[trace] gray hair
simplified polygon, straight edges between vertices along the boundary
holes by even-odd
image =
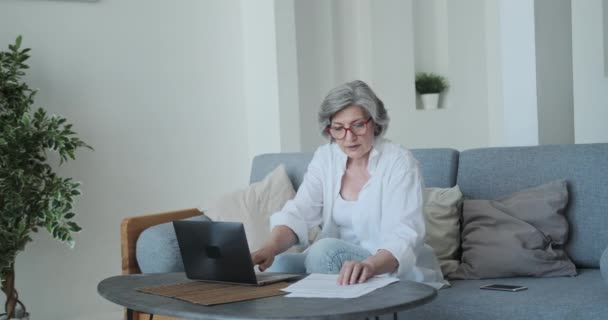
[[[327,94],[320,107],[318,118],[320,128],[324,137],[330,138],[329,134],[326,132],[326,128],[330,125],[332,117],[337,113],[346,108],[352,105],[360,106],[368,116],[371,116],[375,124],[374,136],[381,136],[385,134],[390,120],[383,103],[366,83],[360,80],[348,82],[333,89]]]

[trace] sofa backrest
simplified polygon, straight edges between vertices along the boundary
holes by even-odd
[[[423,173],[426,187],[451,187],[455,185],[456,181],[456,173],[458,165],[458,151],[451,149],[413,149],[412,152],[420,163]],[[252,183],[262,180],[269,173],[280,164],[284,164],[295,189],[297,189],[300,185],[309,163],[312,159],[313,153],[275,153],[271,154],[264,154],[256,156],[253,160],[250,181]]]
[[[581,144],[577,145],[549,145],[545,146],[486,148],[461,151],[459,158],[457,183],[466,198],[477,199],[495,199],[511,193],[559,179],[566,179],[568,187],[569,201],[566,210],[566,216],[569,222],[569,239],[565,249],[575,264],[580,267],[598,267],[601,254],[608,244],[608,144]]]

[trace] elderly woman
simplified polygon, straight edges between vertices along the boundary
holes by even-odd
[[[287,202],[281,211],[274,213],[271,217],[272,232],[269,241],[259,250],[252,253],[252,261],[263,271],[272,266],[268,271],[300,273],[339,273],[338,283],[342,285],[361,283],[376,275],[390,273],[403,279],[426,283],[437,288],[443,286],[444,280],[436,258],[431,248],[424,244],[425,226],[423,215],[423,181],[417,161],[409,151],[394,143],[382,138],[388,127],[389,119],[383,103],[363,81],[352,81],[331,90],[322,103],[318,116],[323,135],[331,141],[317,149],[294,199]],[[287,253],[279,255],[295,244],[307,245],[309,241],[309,232],[318,226],[322,228],[317,240],[304,253]]]

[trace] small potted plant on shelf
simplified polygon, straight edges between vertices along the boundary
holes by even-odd
[[[0,287],[6,298],[4,313],[0,313],[0,319],[29,319],[29,315],[19,297],[15,284],[15,262],[17,254],[25,249],[26,244],[32,240],[30,234],[44,228],[56,239],[73,248],[74,242],[72,234],[81,231],[80,226],[72,220],[75,215],[73,211],[74,200],[80,193],[80,183],[58,176],[47,160],[48,153],[57,153],[61,163],[74,158],[76,149],[89,146],[75,136],[71,125],[62,117],[48,114],[41,108],[31,111],[36,92],[28,87],[21,79],[28,67],[25,63],[30,49],[21,49],[21,37],[19,36],[14,45],[9,45],[9,51],[0,51],[0,283]]]
[[[415,82],[416,91],[420,94],[424,109],[437,109],[438,105],[439,97],[440,93],[447,89],[450,86],[446,78],[440,75],[433,73],[421,72],[417,72]]]

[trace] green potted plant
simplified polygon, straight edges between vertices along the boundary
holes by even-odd
[[[424,109],[437,109],[438,105],[439,97],[440,93],[447,89],[450,86],[446,78],[440,75],[434,73],[420,72],[416,73],[415,85],[416,89],[419,94],[420,94]]]
[[[31,111],[36,91],[32,90],[21,79],[28,67],[25,63],[29,56],[30,49],[21,49],[22,36],[18,36],[14,45],[9,45],[8,51],[0,51],[0,269],[1,289],[6,296],[5,313],[0,314],[0,319],[30,319],[15,287],[15,260],[18,253],[24,250],[27,243],[32,241],[30,234],[44,228],[56,239],[71,247],[75,246],[72,234],[81,230],[80,226],[72,220],[75,215],[73,211],[74,198],[80,194],[80,184],[69,178],[64,178],[57,175],[47,160],[47,152],[57,153],[61,164],[70,159],[75,159],[75,150],[81,147],[92,148],[76,137],[66,119],[55,115],[49,115],[41,108]]]

